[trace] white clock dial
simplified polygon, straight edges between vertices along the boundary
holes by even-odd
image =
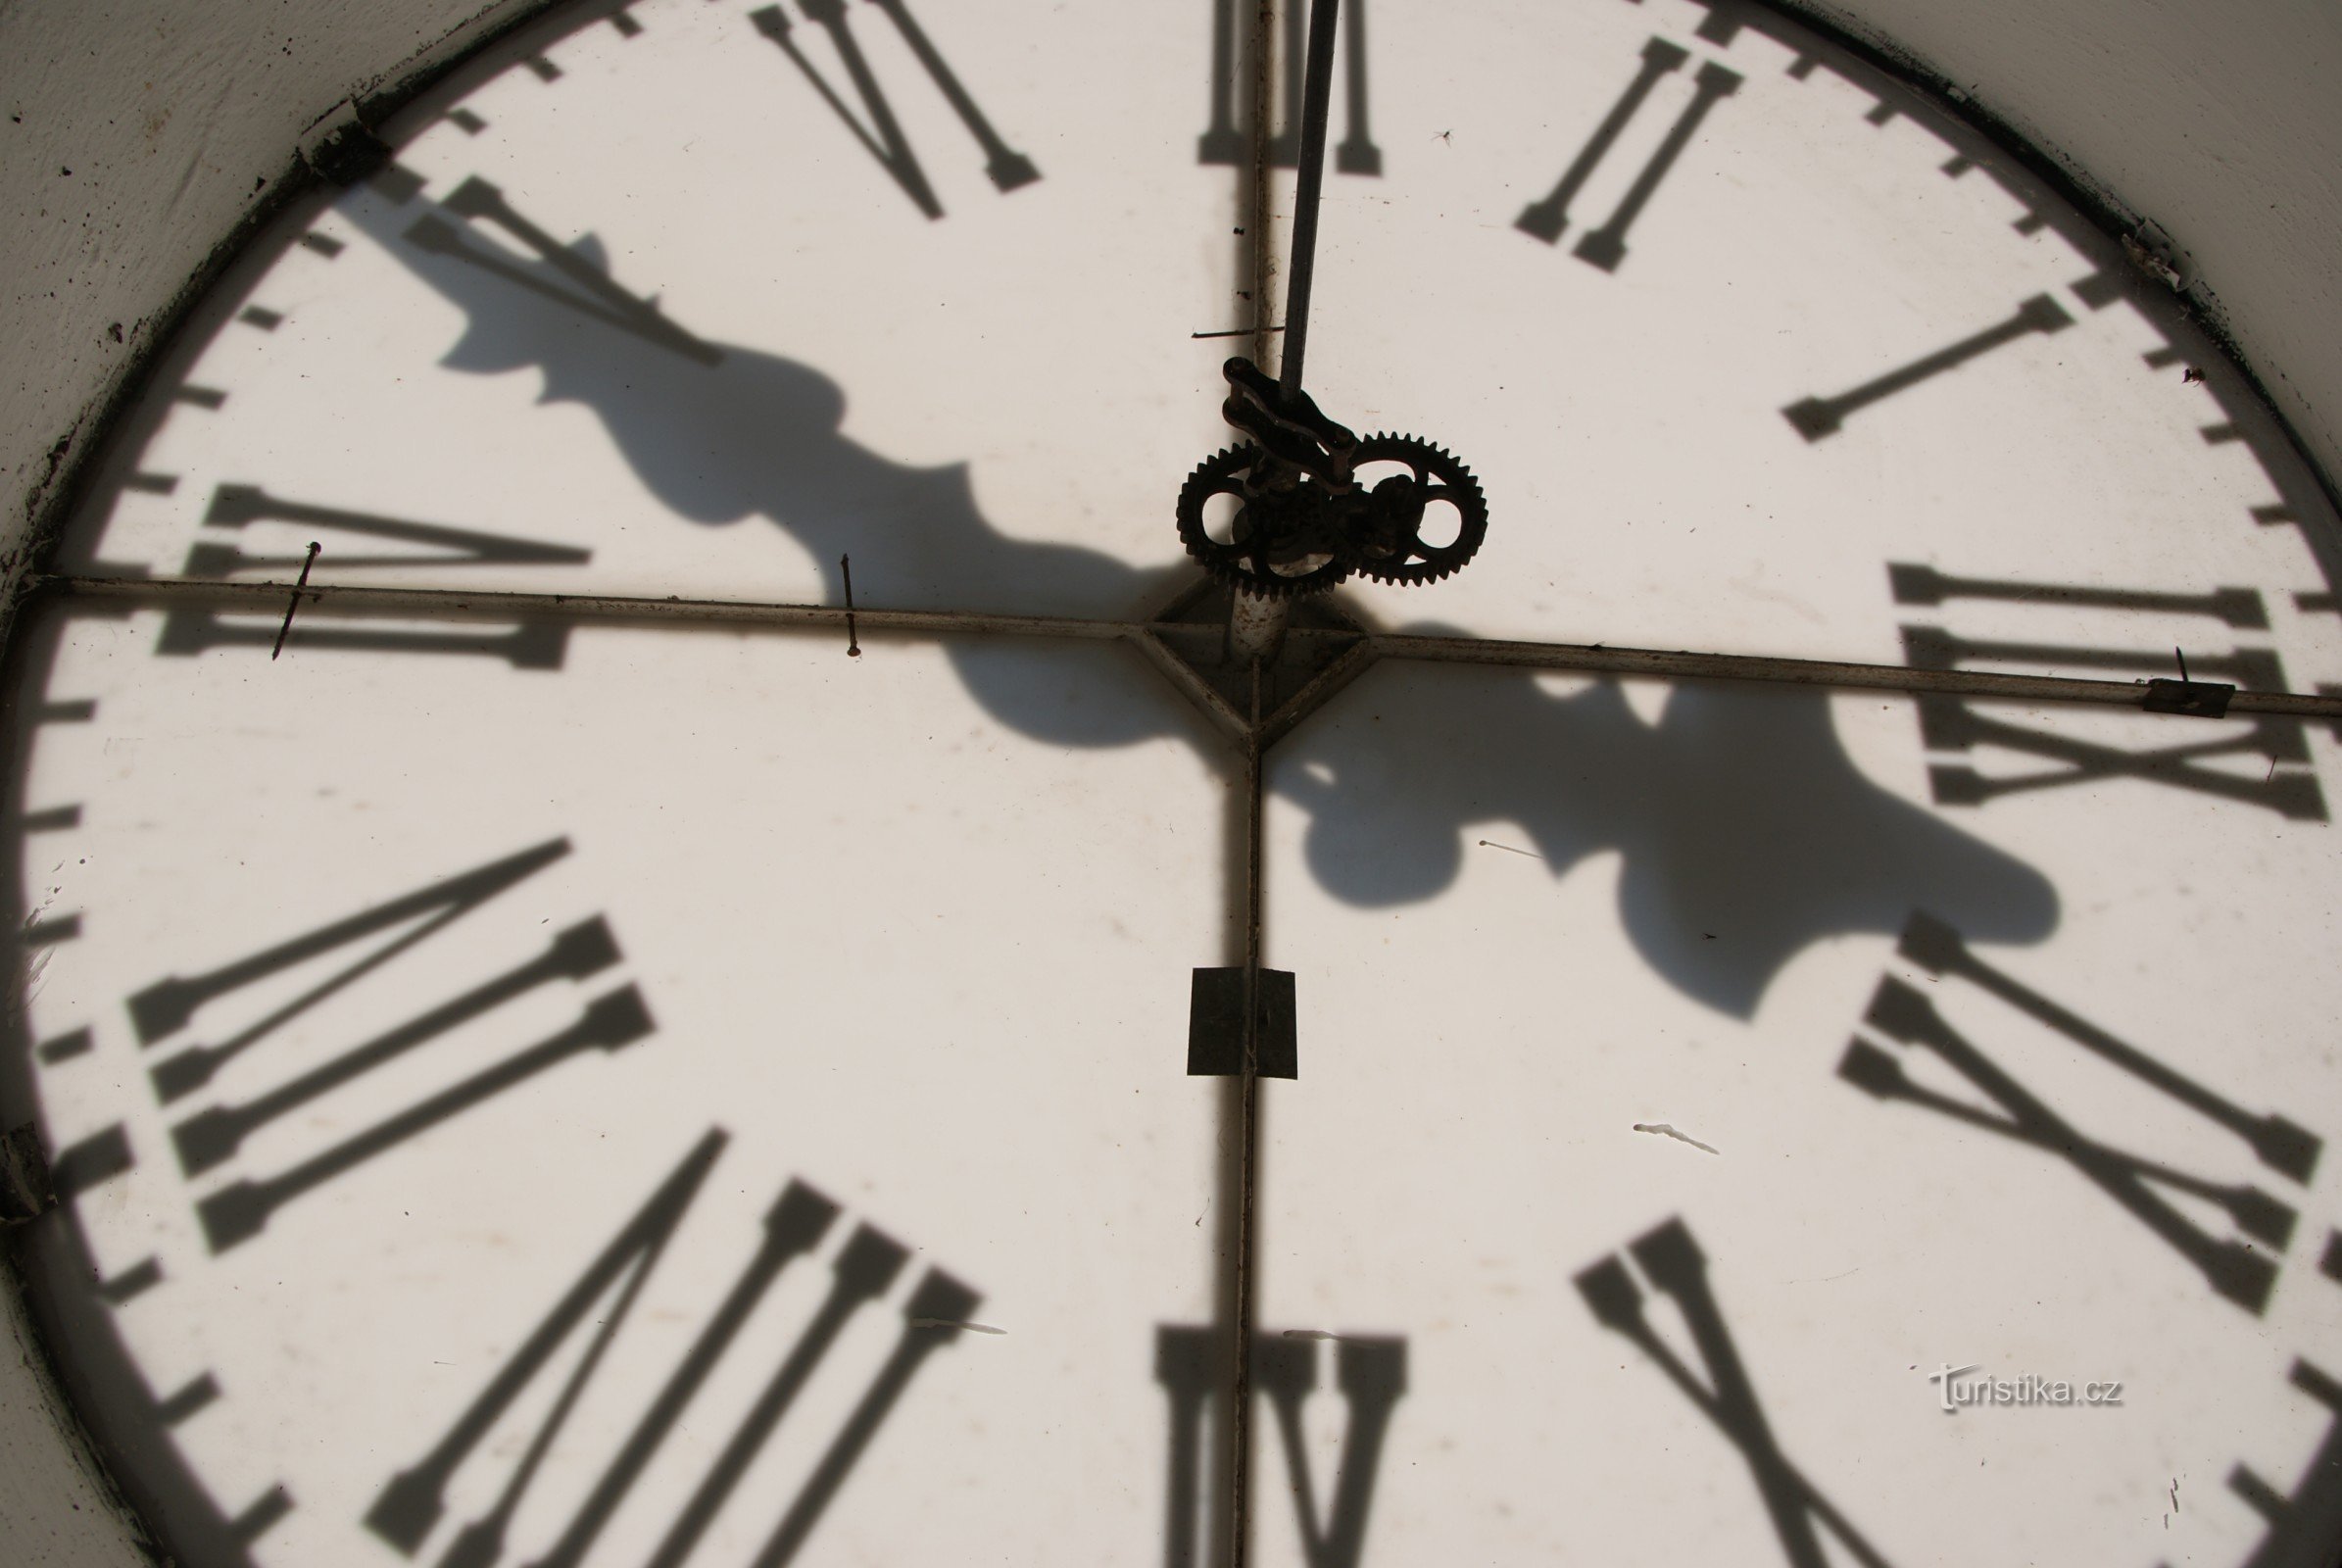
[[[87,1254],[44,1250],[43,1279],[119,1336],[127,1365],[85,1367],[101,1431],[162,1420],[200,1492],[164,1528],[247,1534],[255,1562],[432,1560],[493,1522],[509,1561],[566,1560],[555,1544],[647,1556],[663,1542],[746,1561],[792,1530],[834,1552],[915,1557],[941,1540],[1013,1542],[1046,1509],[1072,1555],[1099,1555],[1153,1524],[1159,1420],[1144,1344],[1149,1319],[1209,1321],[1224,1200],[1214,1171],[1218,1088],[1178,1074],[1184,974],[1161,952],[1216,956],[1225,917],[1215,828],[1224,782],[1195,745],[1172,739],[1068,759],[988,719],[937,650],[693,635],[580,634],[559,675],[411,654],[234,649],[158,660],[158,614],[59,622],[42,690],[94,704],[89,719],[39,727],[23,787],[26,803],[79,803],[73,821],[26,841],[37,886],[34,1087]],[[1141,706],[1193,730],[1147,671],[1107,652],[1078,700]]]
[[[33,1304],[64,1384],[161,1550],[186,1565],[1095,1562],[2178,1563],[2326,1568],[2342,1449],[2342,1095],[2323,1005],[2342,694],[2342,533],[2320,479],[2152,267],[1953,105],[1743,0],[1339,6],[1316,270],[1298,265],[1303,10],[870,0],[645,0],[553,14],[317,156],[343,183],[286,211],[212,286],[91,467],[10,649],[23,997],[0,1102],[48,1159],[56,1205],[21,1233]],[[1397,535],[1410,488],[1348,487],[1334,420],[1488,512],[1468,563]],[[1252,570],[1356,577],[1279,615],[1228,584]],[[1315,279],[1301,405],[1274,380],[1297,275]]]

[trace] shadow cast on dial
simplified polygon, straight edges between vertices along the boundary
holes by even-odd
[[[2057,927],[2060,902],[2039,871],[1869,780],[1842,748],[1823,692],[1690,685],[1673,688],[1656,724],[1638,716],[1616,682],[1601,680],[1568,696],[1548,693],[1535,677],[1434,666],[1383,667],[1344,696],[1320,723],[1302,729],[1279,759],[1277,789],[1311,812],[1304,854],[1320,885],[1355,906],[1396,906],[1433,898],[1458,878],[1470,824],[1518,823],[1556,877],[1600,852],[1618,853],[1620,915],[1633,944],[1657,972],[1687,996],[1736,1017],[1752,1014],[1772,978],[1806,945],[1842,934],[1899,934],[1914,907],[1927,908],[1980,943],[2038,943]]]
[[[1372,727],[1309,725],[1273,771],[1277,792],[1309,813],[1306,858],[1321,886],[1349,904],[1380,906],[1432,900],[1456,880],[1469,823],[1516,821],[1531,834],[1556,877],[1602,850],[1622,854],[1621,915],[1638,952],[1681,992],[1728,1014],[1750,1015],[1771,980],[1806,944],[1852,932],[1897,933],[1912,907],[1927,907],[1981,942],[2039,942],[2057,925],[2057,895],[2042,874],[1866,779],[1841,748],[1822,693],[1678,688],[1656,726],[1637,718],[1614,682],[1556,698],[1529,674],[1413,667],[1379,669],[1343,702],[1374,701],[1383,721]],[[712,526],[764,517],[820,564],[832,605],[845,602],[836,560],[851,553],[865,604],[1045,613],[1126,614],[1159,598],[1180,573],[1139,567],[1083,545],[1016,539],[977,509],[965,464],[924,468],[897,464],[845,436],[846,394],[822,371],[776,354],[691,339],[644,307],[631,321],[593,239],[533,256],[428,201],[359,190],[341,204],[343,214],[466,317],[444,366],[475,374],[539,373],[542,403],[574,403],[591,411],[643,484],[678,517]],[[1192,732],[1129,663],[1063,649],[951,638],[943,646],[972,696],[1001,724],[1048,744],[1095,749]],[[578,287],[581,266],[621,304],[614,310]]]

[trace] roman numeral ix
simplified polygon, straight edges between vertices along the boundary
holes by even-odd
[[[1929,786],[1938,804],[1977,807],[2004,796],[2121,779],[2152,783],[2221,801],[2257,806],[2296,820],[2325,820],[2327,815],[2301,720],[2282,714],[2238,715],[2212,729],[2202,720],[2138,718],[2135,725],[2153,741],[2133,747],[2078,738],[2003,717],[1968,699],[1930,694],[1916,699],[1923,739],[1931,753],[1971,753],[1987,748],[2030,756],[2053,765],[2023,772],[1988,774],[1971,762],[1930,761]],[[2016,602],[2058,612],[2074,609],[2203,616],[2238,630],[2265,630],[2269,623],[2259,594],[2243,587],[2189,593],[1957,577],[1921,564],[1890,564],[1890,585],[1897,603],[1933,608],[1960,600]],[[1931,624],[1907,624],[1901,629],[1908,662],[1918,668],[1948,669],[2000,662],[2037,669],[2045,664],[2162,675],[2174,668],[2169,649],[2098,647],[1970,638]],[[2250,690],[2283,691],[2286,679],[2276,653],[2268,647],[2240,646],[2227,651],[2188,649],[2189,674],[2216,677]],[[2268,765],[2232,771],[2218,765],[2221,759],[2248,759]]]

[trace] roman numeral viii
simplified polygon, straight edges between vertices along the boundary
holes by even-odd
[[[787,55],[836,116],[912,201],[930,220],[944,217],[943,208],[851,27],[846,0],[798,0],[804,15],[825,32],[869,119],[866,126],[800,47],[786,10],[776,3],[750,14],[751,23]],[[902,0],[870,0],[887,18],[985,155],[987,176],[1003,193],[1040,179],[1039,172],[1030,159],[1004,143]]]
[[[451,1536],[440,1568],[489,1568],[505,1559],[509,1528],[549,1460],[559,1454],[568,1417],[603,1367],[641,1291],[681,1226],[727,1138],[711,1129],[618,1231],[427,1454],[390,1480],[366,1517],[370,1531],[408,1556],[420,1550],[446,1510],[449,1489],[465,1468],[500,1467],[504,1480],[487,1509]],[[565,1509],[531,1507],[532,1517],[550,1519],[559,1533],[530,1562],[537,1568],[572,1568],[583,1560],[782,1273],[814,1251],[838,1220],[838,1205],[803,1182],[791,1181],[773,1202],[747,1256],[680,1357],[599,1466],[583,1495]],[[690,1492],[669,1513],[646,1568],[680,1568],[855,1312],[885,1297],[904,1268],[909,1250],[868,1225],[860,1225],[831,1253],[827,1290]],[[756,1568],[790,1564],[927,1356],[957,1339],[980,1297],[947,1274],[930,1269],[904,1298],[899,1335],[754,1558]],[[535,1420],[512,1445],[482,1445],[508,1425],[517,1403]],[[522,1399],[541,1379],[544,1398]]]
[[[1656,35],[1645,42],[1638,70],[1546,196],[1527,206],[1515,226],[1549,244],[1557,243],[1569,226],[1571,205],[1657,87],[1690,61],[1689,50]],[[1573,253],[1602,270],[1615,270],[1626,257],[1628,233],[1717,102],[1738,90],[1742,76],[1715,61],[1704,61],[1693,74],[1691,96],[1602,224],[1582,234]]]
[[[2327,815],[2301,720],[2281,714],[2241,715],[2222,721],[2139,715],[2126,718],[2141,742],[2126,746],[2018,722],[1969,699],[1932,695],[1916,699],[1923,740],[1931,753],[1975,755],[1980,748],[2030,757],[2051,764],[2024,771],[1987,773],[1971,761],[1931,760],[1928,782],[1938,804],[1977,807],[2004,796],[2119,780],[2147,782],[2220,801],[2260,807],[2296,820],[2324,820]],[[2233,630],[2266,631],[2269,622],[2259,593],[2240,587],[2191,593],[1959,577],[1921,564],[1890,564],[1891,589],[1898,604],[1935,608],[1958,602],[2001,601],[2048,610],[2069,625],[2077,610],[2206,618]],[[2175,668],[2169,648],[2121,648],[1966,637],[1932,623],[1902,626],[1907,662],[1917,668],[1947,669],[1998,663],[2033,669],[2048,665],[2164,676]],[[2285,674],[2273,649],[2246,644],[2225,651],[2198,648],[2187,651],[2188,672],[2259,691],[2284,691]],[[2232,772],[2222,760],[2246,763]]]
[[[583,990],[620,960],[615,941],[599,915],[549,936],[540,951],[317,1062],[270,1074],[270,1051],[297,1020],[378,969],[395,981],[393,961],[569,853],[566,840],[554,840],[403,895],[207,972],[164,979],[130,997],[127,1008],[144,1047],[176,1047],[150,1070],[157,1097],[169,1105],[205,1092],[225,1069],[241,1085],[260,1078],[266,1085],[238,1100],[219,1100],[178,1119],[171,1130],[179,1161],[191,1177],[238,1162],[248,1139],[271,1129],[281,1138],[301,1124],[297,1113],[341,1091],[368,1084],[371,1073],[530,996],[554,988]],[[570,1022],[533,1040],[500,1048],[495,1060],[463,1074],[479,1046],[437,1052],[451,1062],[448,1086],[383,1115],[375,1124],[267,1174],[240,1173],[197,1200],[197,1213],[215,1252],[256,1236],[280,1207],[386,1152],[566,1060],[592,1051],[613,1051],[648,1036],[653,1020],[631,984],[600,989],[580,1002]],[[199,1014],[221,1028],[208,1043],[184,1038]],[[467,1038],[494,1038],[492,1031],[466,1030]],[[311,967],[338,963],[318,978]]]
[[[1839,1076],[1879,1100],[1922,1106],[1953,1120],[2036,1149],[2068,1164],[2194,1266],[2217,1294],[2258,1314],[2267,1304],[2297,1219],[2293,1207],[2248,1184],[2216,1182],[2109,1145],[2086,1132],[1943,1014],[1934,997],[1891,973],[1881,980],[1864,1020],[1870,1035],[1855,1037],[1840,1061]],[[2243,1143],[2261,1163],[2296,1184],[2308,1181],[2321,1149],[2318,1138],[2280,1115],[2252,1113],[1979,958],[1953,928],[1926,914],[1914,914],[1903,935],[1898,955],[1937,978],[1959,980]],[[1981,1095],[1982,1102],[1930,1088],[1912,1077],[1905,1060],[1916,1054],[1929,1054]],[[2175,1194],[2223,1212],[2245,1240],[2212,1233],[2171,1200]]]
[[[1820,1544],[1822,1530],[1835,1537],[1853,1558],[1869,1568],[1887,1568],[1886,1560],[1782,1453],[1707,1280],[1707,1260],[1683,1221],[1672,1218],[1633,1243],[1628,1251],[1649,1285],[1674,1302],[1707,1375],[1704,1382],[1653,1328],[1645,1311],[1643,1294],[1623,1256],[1608,1256],[1576,1276],[1575,1284],[1597,1322],[1633,1342],[1737,1449],[1746,1461],[1788,1561],[1796,1568],[1830,1568]]]

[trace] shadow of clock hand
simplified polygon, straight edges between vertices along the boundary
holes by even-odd
[[[1529,677],[1420,669],[1381,673],[1372,686],[1389,718],[1367,746],[1322,752],[1316,768],[1279,768],[1280,788],[1313,811],[1308,858],[1325,887],[1358,904],[1428,899],[1455,878],[1464,823],[1504,819],[1523,823],[1557,872],[1600,850],[1623,853],[1622,914],[1639,950],[1678,988],[1727,1012],[1751,1012],[1773,975],[1805,944],[1842,931],[1893,931],[1921,904],[1983,941],[2038,939],[2055,923],[2055,897],[2037,873],[1868,783],[1842,754],[1822,697],[1679,690],[1657,727],[1636,719],[1614,685],[1552,699]],[[592,413],[646,489],[678,517],[712,526],[762,516],[805,551],[822,570],[830,604],[844,603],[836,558],[851,552],[864,603],[1064,613],[1127,612],[1168,580],[1095,550],[1004,534],[976,507],[965,465],[923,467],[896,463],[846,436],[847,396],[820,370],[781,356],[694,338],[617,285],[593,240],[534,250],[430,201],[362,189],[340,211],[464,316],[446,367],[480,375],[537,373],[542,404],[573,403]],[[1062,746],[1111,746],[1191,730],[1151,678],[1103,654],[952,637],[943,645],[975,699],[1015,731]]]
[[[600,245],[590,235],[555,254],[535,255],[432,202],[360,189],[339,211],[465,317],[461,336],[440,362],[450,369],[488,376],[536,371],[541,404],[574,404],[592,413],[643,486],[677,517],[715,527],[761,516],[806,552],[823,575],[826,604],[846,603],[839,557],[851,555],[858,599],[867,606],[1120,616],[1185,573],[1143,569],[1085,546],[1013,537],[995,526],[976,506],[965,464],[927,467],[899,464],[846,436],[847,396],[820,370],[778,355],[692,338],[645,303],[617,292]],[[942,644],[971,692],[993,716],[1027,735],[1066,746],[1117,746],[1185,728],[1168,703],[1133,701],[1134,671],[1101,650],[1074,656],[981,638],[950,638]],[[971,401],[994,393],[969,387]]]
[[[1869,781],[1841,748],[1825,695],[1807,691],[1676,687],[1655,726],[1640,719],[1612,681],[1567,696],[1548,695],[1532,675],[1403,665],[1380,669],[1341,702],[1346,722],[1314,725],[1296,735],[1276,772],[1278,792],[1311,812],[1305,855],[1320,884],[1351,904],[1382,906],[1431,899],[1456,879],[1472,824],[1516,823],[1558,877],[1596,853],[1618,853],[1620,916],[1638,952],[1676,989],[1725,1013],[1750,1016],[1774,976],[1805,946],[1836,934],[1900,932],[1911,909],[1925,906],[1980,942],[2038,942],[2058,923],[2058,896],[2040,872]]]

